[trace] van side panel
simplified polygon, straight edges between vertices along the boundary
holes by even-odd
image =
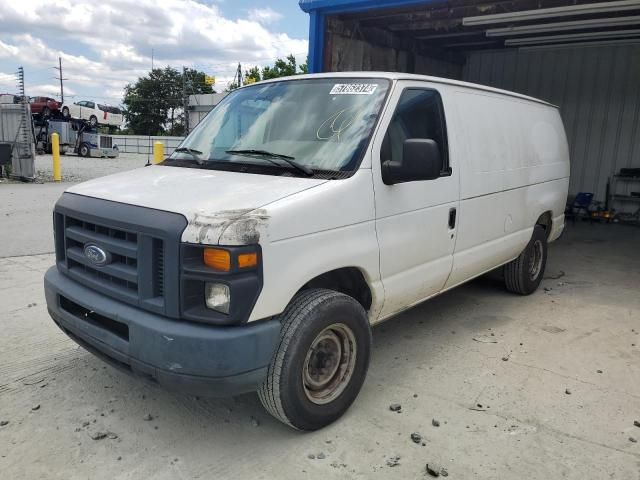
[[[564,178],[467,200],[460,201],[460,223],[458,229],[458,241],[454,258],[454,268],[445,288],[449,288],[488,271],[517,257],[530,240],[536,220],[542,212],[562,208],[566,200],[566,191],[568,187],[568,179]],[[555,218],[556,225],[564,219]],[[471,219],[465,222],[463,218]],[[478,237],[484,241],[478,242]]]
[[[562,222],[568,187],[569,159],[567,142],[559,112],[554,107],[502,95],[465,89],[456,91],[456,119],[460,124],[465,152],[462,159],[460,212],[453,271],[445,287],[449,288],[492,269],[517,257],[529,241],[536,221],[542,213],[550,212],[554,222]],[[557,223],[552,228],[552,241],[559,233]]]

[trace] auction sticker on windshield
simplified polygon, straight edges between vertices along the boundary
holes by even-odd
[[[339,94],[369,95],[374,93],[378,85],[376,84],[368,84],[355,83],[351,84],[335,84],[330,91],[330,95]]]

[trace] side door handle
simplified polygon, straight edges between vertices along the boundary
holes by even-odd
[[[454,229],[456,225],[456,222],[457,210],[454,206],[454,208],[450,208],[449,213],[449,218],[448,223],[449,229]]]

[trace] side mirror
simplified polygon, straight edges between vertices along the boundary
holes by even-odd
[[[442,162],[439,149],[437,143],[431,139],[406,139],[403,143],[403,151],[402,162],[387,160],[382,163],[382,174],[383,182],[388,185],[419,180],[429,180],[439,178],[441,174]]]

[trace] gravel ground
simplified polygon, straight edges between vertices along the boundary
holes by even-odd
[[[510,294],[494,279],[484,277],[435,298],[374,329],[374,344],[368,377],[356,402],[343,418],[319,432],[298,433],[269,417],[253,394],[223,399],[204,399],[163,391],[112,369],[67,338],[48,317],[41,279],[55,258],[50,254],[0,258],[0,479],[26,479],[257,479],[427,479],[428,471],[448,471],[448,478],[493,480],[604,479],[640,479],[640,441],[640,426],[640,358],[640,252],[640,230],[616,225],[569,225],[564,237],[551,247],[545,280],[537,292],[525,297]],[[4,224],[14,230],[16,217],[9,216]],[[50,214],[40,228],[50,230]]]
[[[113,159],[107,158],[89,158],[81,157],[71,154],[61,156],[62,182],[79,182],[111,174],[144,166],[147,162],[147,155],[139,154],[121,153],[118,158]],[[52,155],[37,155],[35,163],[37,182],[53,182],[52,165]]]

